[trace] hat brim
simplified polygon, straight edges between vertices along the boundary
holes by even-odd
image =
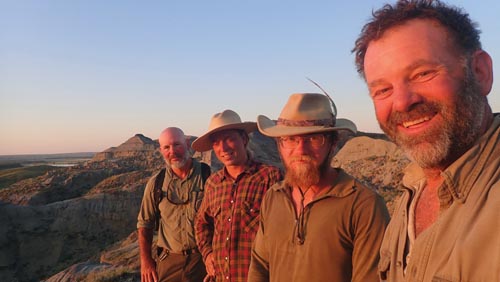
[[[191,146],[195,151],[203,152],[208,151],[212,149],[212,142],[210,139],[210,135],[225,130],[243,130],[248,133],[252,132],[257,130],[257,124],[254,122],[245,122],[241,123],[238,123],[225,125],[211,130],[194,140]]]
[[[257,123],[259,131],[264,135],[271,137],[291,136],[296,135],[301,135],[326,132],[346,130],[356,134],[357,130],[355,124],[351,121],[347,119],[336,119],[336,127],[312,126],[291,126],[277,125],[276,122],[263,115],[259,115],[257,118]]]

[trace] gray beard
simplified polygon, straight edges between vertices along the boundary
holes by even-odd
[[[170,167],[178,169],[179,168],[181,168],[185,166],[190,157],[189,153],[186,149],[186,151],[182,159],[182,161],[173,163],[168,161],[167,162],[167,163]]]

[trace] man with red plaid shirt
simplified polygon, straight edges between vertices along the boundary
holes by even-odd
[[[192,145],[193,149],[201,152],[213,149],[216,156],[224,164],[224,168],[213,174],[208,178],[205,184],[205,195],[195,221],[195,230],[197,243],[206,265],[208,275],[206,281],[247,281],[248,270],[250,262],[252,244],[258,228],[258,222],[261,202],[266,191],[275,183],[281,180],[282,176],[278,168],[260,163],[253,160],[246,149],[249,141],[248,133],[257,130],[256,122],[241,122],[239,115],[230,109],[214,115],[211,120],[208,132],[194,141]]]

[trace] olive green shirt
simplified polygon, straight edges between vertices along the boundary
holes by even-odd
[[[468,151],[441,173],[445,182],[437,189],[440,202],[440,212],[436,221],[416,237],[414,229],[414,215],[415,203],[426,182],[423,172],[416,164],[412,164],[406,169],[403,181],[403,195],[395,206],[395,210],[383,241],[379,268],[381,279],[393,282],[406,281],[500,281],[500,115],[497,114],[490,129]]]
[[[266,281],[341,282],[346,281],[378,281],[377,266],[379,258],[378,252],[389,217],[384,201],[378,194],[356,181],[338,168],[339,175],[329,190],[306,205],[301,216],[297,219],[291,195],[291,188],[286,186],[281,182],[273,186],[266,194],[261,207],[261,217],[259,229],[254,242],[248,282]]]
[[[185,179],[181,179],[174,174],[170,168],[167,167],[162,188],[163,195],[159,205],[160,217],[157,246],[166,248],[175,253],[179,253],[185,250],[197,247],[195,239],[194,228],[194,220],[198,206],[200,206],[203,195],[201,168],[200,162],[192,158],[193,164],[191,171]],[[143,227],[153,229],[155,226],[155,213],[158,207],[154,206],[154,186],[156,177],[158,174],[157,172],[147,183],[138,217],[137,228]]]

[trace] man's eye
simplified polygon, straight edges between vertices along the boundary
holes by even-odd
[[[311,136],[309,137],[311,141],[318,141],[322,139],[322,136],[318,135],[313,135],[315,136]]]
[[[412,78],[413,81],[422,82],[428,81],[429,80],[433,78],[437,75],[437,71],[433,70],[425,70],[415,74]]]
[[[387,87],[383,88],[377,89],[373,91],[371,91],[371,97],[374,99],[382,99],[388,97],[392,92],[392,88],[390,87]]]

